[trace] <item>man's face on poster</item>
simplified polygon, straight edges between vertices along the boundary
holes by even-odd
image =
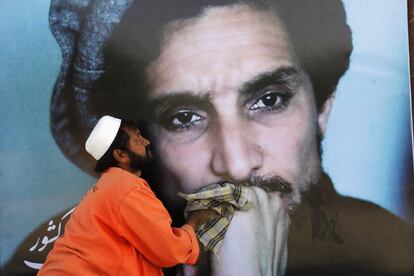
[[[237,183],[264,181],[277,177],[292,184],[294,200],[299,201],[299,192],[318,181],[321,169],[318,134],[324,132],[329,110],[318,112],[309,78],[295,58],[288,41],[288,37],[281,22],[269,12],[255,10],[245,4],[230,7],[211,8],[198,18],[173,23],[166,27],[160,56],[147,67],[147,76],[150,87],[150,98],[155,104],[154,123],[151,128],[156,148],[156,154],[166,177],[170,180],[177,181],[180,189],[186,193],[194,192],[206,185],[221,181]]]

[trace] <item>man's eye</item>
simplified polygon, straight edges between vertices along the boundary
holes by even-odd
[[[173,114],[165,125],[167,129],[174,130],[178,131],[192,128],[205,119],[204,117],[198,114],[191,111],[179,111],[174,114]]]
[[[275,92],[271,92],[262,96],[252,105],[251,105],[249,109],[255,111],[273,111],[282,108],[286,106],[290,97],[289,95],[286,95]]]

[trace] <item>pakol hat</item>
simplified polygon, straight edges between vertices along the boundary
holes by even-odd
[[[121,125],[121,119],[116,118],[108,115],[104,115],[106,116],[101,117],[89,136],[85,144],[85,148],[87,152],[93,156],[97,161],[104,155],[111,145],[115,138]]]

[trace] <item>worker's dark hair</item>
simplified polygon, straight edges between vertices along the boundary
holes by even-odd
[[[127,151],[128,149],[129,137],[128,133],[124,131],[124,127],[131,128],[138,128],[138,123],[134,121],[127,119],[122,119],[120,127],[114,140],[111,145],[102,157],[98,160],[97,160],[95,168],[95,172],[100,173],[105,171],[111,167],[119,167],[118,162],[113,156],[113,152],[115,149],[119,149]]]
[[[349,57],[352,50],[352,38],[350,29],[346,22],[345,11],[341,0],[253,0],[249,1],[231,0],[140,0],[131,6],[107,43],[105,49],[106,71],[102,80],[100,90],[125,91],[126,105],[134,110],[145,110],[146,104],[144,100],[146,96],[145,69],[149,63],[157,58],[160,52],[160,40],[162,36],[162,28],[168,23],[174,20],[187,19],[200,16],[205,8],[245,3],[259,10],[269,10],[274,12],[283,22],[289,34],[296,55],[302,66],[310,77],[314,90],[318,109],[335,90],[339,79],[347,69],[349,64]]]

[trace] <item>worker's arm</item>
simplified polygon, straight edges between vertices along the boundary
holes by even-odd
[[[187,224],[180,228],[175,228],[171,227],[171,217],[163,205],[150,190],[141,187],[137,187],[125,198],[120,207],[119,212],[119,226],[116,228],[120,235],[130,242],[135,248],[151,262],[155,265],[162,267],[166,267],[173,266],[180,263],[195,264],[197,260],[199,252],[199,247],[194,230],[203,220],[194,215],[190,221],[191,225]]]
[[[218,217],[218,215],[215,211],[208,209],[204,210],[199,210],[190,212],[186,221],[186,224],[190,225],[193,229],[195,231],[199,226],[208,222]]]

